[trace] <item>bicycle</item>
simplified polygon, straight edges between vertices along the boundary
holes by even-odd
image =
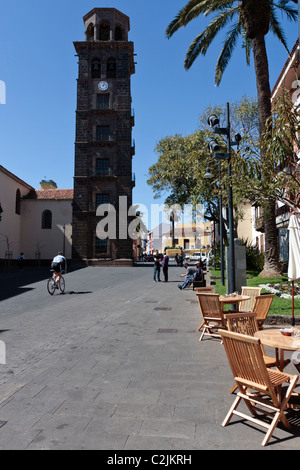
[[[52,269],[53,273],[52,277],[49,278],[47,282],[47,289],[50,295],[53,295],[56,289],[60,290],[60,291],[63,295],[65,291],[65,281],[63,276],[61,274],[60,281],[56,282],[55,279],[54,271]]]

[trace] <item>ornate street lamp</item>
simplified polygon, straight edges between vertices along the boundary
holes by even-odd
[[[231,141],[230,130],[230,116],[229,103],[227,103],[226,108],[226,115],[227,125],[223,128],[219,127],[219,119],[216,115],[211,115],[208,119],[208,124],[213,128],[213,132],[217,134],[223,135],[226,137],[227,145],[227,153],[218,153],[219,147],[218,149],[210,140],[209,147],[212,151],[214,158],[220,159],[228,159],[228,172],[229,180],[231,177],[231,147],[234,145],[238,145],[241,139],[241,137],[238,133],[235,137],[236,141]],[[228,206],[229,228],[229,283],[228,285],[229,293],[235,292],[235,266],[234,243],[233,211],[233,206],[232,189],[231,184],[229,184],[228,191]]]
[[[224,275],[224,261],[223,240],[223,223],[222,204],[221,183],[221,172],[220,159],[219,161],[219,187],[220,191],[219,198],[219,227],[220,247],[220,251],[221,273],[221,280],[223,286],[225,284]],[[205,175],[204,173],[204,178],[208,179],[212,179],[213,178],[213,174],[211,173],[209,167],[208,169],[207,167]]]

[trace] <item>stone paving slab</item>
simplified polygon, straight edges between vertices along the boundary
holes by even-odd
[[[171,265],[169,271],[169,283],[152,283],[153,266],[146,262],[132,268],[107,268],[91,267],[70,272],[66,276],[66,294],[50,296],[45,289],[49,270],[28,270],[0,275],[2,290],[0,296],[0,339],[6,344],[6,364],[0,364],[0,427],[0,449],[31,450],[47,449],[56,450],[117,450],[121,451],[148,450],[247,450],[261,450],[262,432],[238,419],[224,429],[221,424],[234,398],[229,393],[233,380],[222,346],[218,340],[206,339],[199,343],[200,312],[193,289],[180,291],[177,287],[182,269]],[[290,414],[293,423],[291,432],[278,428],[266,449],[277,450],[297,449],[300,445],[300,413]]]

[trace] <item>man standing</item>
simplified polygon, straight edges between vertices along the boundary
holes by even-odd
[[[165,249],[162,261],[162,265],[164,277],[164,282],[168,282],[168,266],[169,258],[166,253],[166,251]]]
[[[157,249],[154,254],[154,267],[153,278],[153,282],[160,282],[160,266],[161,268],[160,261],[160,257]]]

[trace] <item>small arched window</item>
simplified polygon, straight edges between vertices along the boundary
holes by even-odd
[[[52,227],[52,212],[49,210],[44,210],[42,214],[42,229],[51,229]]]
[[[16,193],[15,208],[15,213],[19,215],[20,215],[20,208],[21,194],[20,189],[17,189]]]
[[[116,26],[115,29],[115,41],[122,41],[123,39],[123,35],[122,30],[120,26]]]
[[[94,78],[101,78],[101,64],[100,59],[96,58],[95,57],[92,61],[91,66],[91,77]]]
[[[104,41],[109,41],[110,37],[110,25],[107,21],[103,21],[100,25],[99,30],[99,40]]]
[[[87,41],[93,41],[94,39],[94,26],[91,22],[88,26],[87,31]]]
[[[107,61],[107,70],[106,77],[109,78],[116,78],[116,59],[112,58],[109,58]]]

